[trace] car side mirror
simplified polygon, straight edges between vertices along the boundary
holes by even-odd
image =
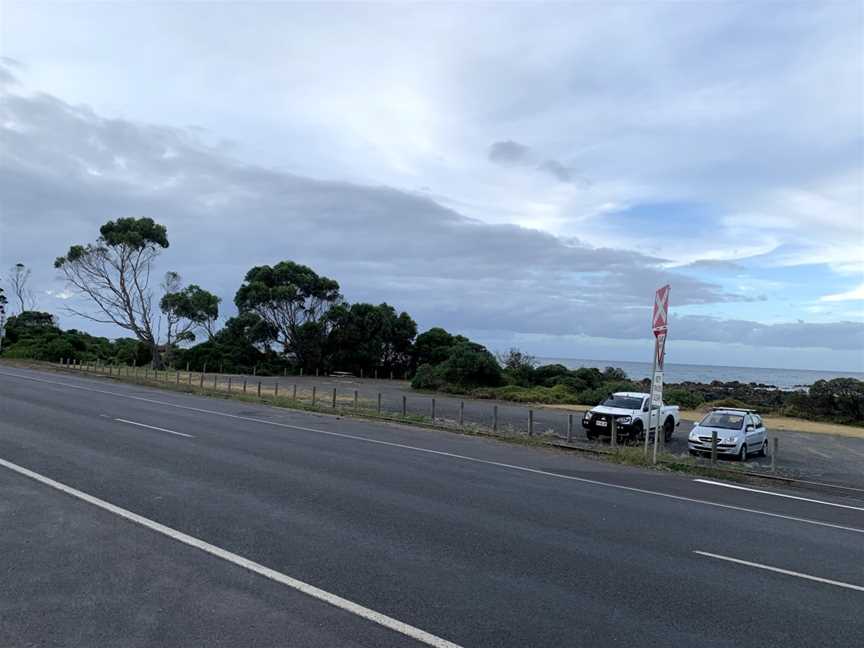
[[[755,429],[754,425],[750,424],[749,423],[746,427],[746,431],[752,431]]]
[[[646,402],[642,409],[643,412],[648,412],[649,410],[649,404]]]

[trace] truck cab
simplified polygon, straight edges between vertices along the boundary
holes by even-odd
[[[643,439],[646,432],[659,424],[663,431],[665,440],[670,440],[675,429],[680,423],[679,407],[662,404],[650,408],[649,394],[636,392],[617,392],[611,394],[598,405],[584,414],[582,422],[587,438],[592,439],[602,435],[611,435],[612,420],[615,421],[616,431],[619,438]]]

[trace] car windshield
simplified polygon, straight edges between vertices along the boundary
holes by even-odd
[[[612,395],[602,402],[600,405],[622,409],[635,410],[641,409],[642,405],[643,399],[639,397],[626,396],[622,395]]]
[[[744,419],[744,415],[724,412],[712,412],[702,419],[699,425],[703,427],[710,427],[726,429],[741,429]]]

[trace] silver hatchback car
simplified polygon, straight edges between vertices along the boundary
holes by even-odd
[[[717,455],[734,456],[743,461],[750,455],[766,456],[768,447],[767,431],[761,416],[753,410],[730,408],[716,408],[710,412],[689,431],[688,448],[692,455],[711,453],[712,433],[717,432]]]

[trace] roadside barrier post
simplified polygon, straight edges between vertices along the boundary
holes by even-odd
[[[497,433],[498,429],[498,408],[497,404],[493,406],[493,432]]]
[[[299,375],[302,377],[303,375],[303,371],[304,371],[303,367],[300,367]]]
[[[716,430],[713,430],[711,438],[711,457],[710,462],[712,466],[716,464],[717,452],[717,445],[718,439]]]
[[[431,400],[431,416],[433,423],[436,419],[436,399],[433,397]]]
[[[313,385],[312,392],[312,405],[314,408],[316,404],[317,394],[317,387]]]
[[[459,423],[460,427],[464,427],[464,400],[460,401]]]
[[[260,400],[261,396],[261,381],[259,380],[257,384],[257,396]]]
[[[529,417],[528,432],[529,436],[533,437],[534,433],[534,414],[533,409],[529,409]]]
[[[378,372],[377,367],[374,372],[374,378],[377,379],[378,377]]]
[[[404,418],[407,414],[407,398],[404,394],[402,397],[402,415]]]
[[[214,375],[213,380],[213,389],[214,391],[217,390],[217,375]]]
[[[364,371],[362,367],[360,370],[360,378],[363,379],[364,375]]]
[[[393,372],[391,369],[390,374],[390,379],[392,382],[393,378]]]
[[[191,387],[192,381],[192,372],[188,372],[187,374],[188,378],[188,383]],[[145,369],[145,378],[146,376],[146,367]]]
[[[319,375],[319,368],[316,367],[315,374],[317,378]]]
[[[776,460],[778,452],[779,441],[778,437],[774,436],[773,439],[773,449],[771,455],[771,469],[772,473],[776,472]]]
[[[382,396],[380,392],[377,395],[377,411],[378,415],[380,415],[382,410]]]
[[[353,395],[353,406],[356,411],[358,407],[358,390],[355,389]]]
[[[287,377],[287,368],[286,366],[283,370],[283,377]]]
[[[229,376],[228,381],[228,392],[230,393],[232,390],[232,377]]]
[[[292,400],[296,402],[297,398],[297,385],[295,384],[293,385]]]
[[[614,416],[611,419],[611,438],[610,443],[611,447],[617,449],[617,431],[616,420]]]
[[[176,385],[179,385],[180,383],[180,374],[179,370],[177,371],[176,372]]]
[[[336,406],[337,392],[335,386],[332,391],[332,409],[336,410]]]
[[[204,378],[205,374],[202,372],[199,377],[199,385],[203,390],[204,384]]]
[[[567,442],[572,444],[573,428],[573,415],[571,412],[568,416]]]
[[[276,381],[274,387],[274,397],[278,397],[279,387],[279,383],[280,382]]]
[[[247,379],[244,378],[243,383],[243,394],[246,394],[247,392]]]

